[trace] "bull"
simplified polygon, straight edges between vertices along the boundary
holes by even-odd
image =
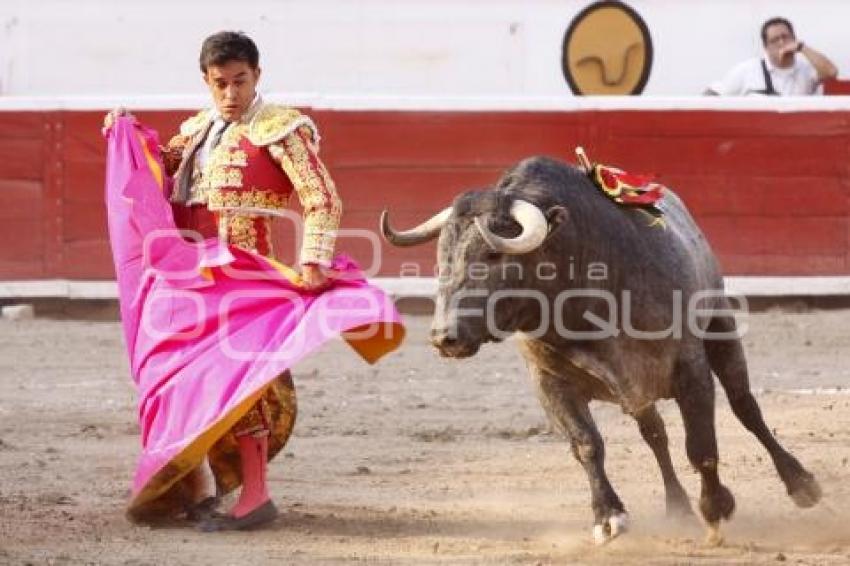
[[[628,518],[625,507],[605,473],[605,446],[588,407],[591,400],[615,403],[636,420],[640,434],[655,455],[664,482],[667,514],[675,517],[694,513],[672,465],[664,423],[655,406],[657,399],[674,399],[681,413],[686,435],[686,455],[701,477],[699,509],[706,524],[708,542],[721,544],[720,521],[730,519],[735,507],[735,498],[719,477],[715,422],[714,373],[723,387],[735,417],[764,445],[789,495],[799,507],[813,507],[822,496],[817,480],[773,436],[750,389],[747,366],[731,298],[724,294],[722,277],[712,250],[681,200],[668,188],[659,204],[665,226],[652,226],[644,211],[616,205],[596,188],[584,170],[550,158],[532,156],[506,171],[494,187],[457,196],[452,205],[413,229],[398,231],[391,227],[386,209],[381,216],[381,234],[395,246],[412,246],[438,238],[439,284],[429,339],[444,357],[462,358],[474,355],[482,345],[515,334],[543,407],[554,428],[565,435],[590,484],[594,542],[604,543],[626,531]]]

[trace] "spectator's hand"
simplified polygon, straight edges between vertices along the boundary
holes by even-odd
[[[103,127],[105,131],[111,128],[118,117],[123,116],[130,118],[135,118],[126,108],[122,107],[117,107],[106,114],[103,121]]]
[[[783,57],[786,55],[795,53],[800,50],[801,42],[795,40],[785,44],[782,49],[780,56]]]

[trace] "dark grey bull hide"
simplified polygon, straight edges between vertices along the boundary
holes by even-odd
[[[548,158],[528,158],[506,172],[493,189],[462,194],[449,207],[414,229],[398,232],[390,227],[386,210],[381,219],[383,236],[395,246],[417,245],[439,236],[438,255],[440,278],[430,339],[443,355],[460,358],[474,355],[482,344],[516,332],[545,411],[555,427],[568,437],[574,454],[587,473],[591,489],[595,541],[602,544],[626,530],[626,509],[605,474],[603,443],[587,405],[592,399],[616,403],[636,419],[641,435],[655,454],[665,485],[667,514],[692,514],[690,504],[671,463],[664,424],[653,403],[659,399],[675,398],[684,420],[687,456],[703,480],[699,508],[709,528],[709,541],[720,543],[719,522],[732,516],[735,498],[719,479],[714,420],[714,372],[723,387],[736,417],[766,448],[787,491],[800,508],[816,504],[822,495],[815,479],[772,435],[751,392],[745,357],[718,267],[709,245],[680,199],[668,190],[660,204],[666,227],[652,226],[649,214],[617,205],[597,190],[582,170]]]

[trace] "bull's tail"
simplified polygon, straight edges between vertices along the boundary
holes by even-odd
[[[814,477],[802,467],[795,457],[783,448],[775,438],[765,423],[760,409],[751,391],[746,359],[740,337],[737,332],[737,323],[732,316],[715,315],[708,326],[708,332],[704,340],[704,347],[711,368],[718,378],[725,391],[731,407],[738,420],[757,438],[769,453],[780,477],[785,484],[789,494],[799,507],[810,507],[817,503],[821,496],[821,491]]]

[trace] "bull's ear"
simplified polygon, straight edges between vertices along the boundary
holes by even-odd
[[[569,218],[569,212],[567,208],[563,206],[557,205],[548,209],[545,214],[548,225],[548,230],[547,239],[553,235]]]

